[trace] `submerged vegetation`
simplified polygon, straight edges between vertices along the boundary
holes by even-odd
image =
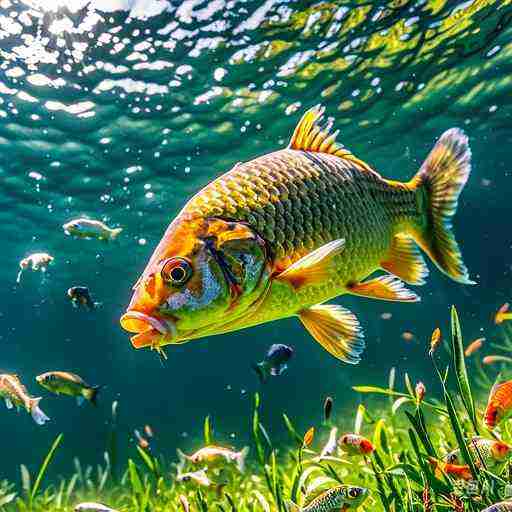
[[[297,431],[289,417],[283,413],[283,419],[291,439],[288,448],[275,446],[260,419],[260,398],[256,393],[251,424],[253,444],[245,472],[226,461],[212,466],[208,459],[195,466],[189,458],[178,463],[169,463],[162,455],[154,455],[149,447],[136,446],[136,451],[121,472],[116,461],[117,436],[114,428],[102,463],[95,468],[84,468],[75,460],[75,473],[68,479],[52,485],[45,481],[45,474],[63,440],[61,434],[56,438],[37,473],[31,475],[25,465],[21,466],[21,490],[6,481],[0,483],[0,511],[68,511],[82,501],[102,502],[119,511],[156,512],[171,510],[218,510],[222,512],[241,510],[283,511],[303,506],[325,491],[341,484],[357,485],[368,489],[370,493],[358,510],[391,512],[398,511],[480,511],[493,504],[512,497],[511,430],[506,420],[490,432],[483,422],[483,403],[476,399],[468,374],[461,331],[456,310],[451,308],[451,342],[443,340],[435,330],[430,351],[434,371],[439,379],[440,399],[434,398],[421,382],[414,385],[406,373],[403,391],[396,387],[396,372],[391,370],[388,387],[355,386],[354,391],[364,396],[375,394],[385,396],[376,409],[360,404],[354,418],[353,437],[365,439],[368,446],[363,450],[346,450],[341,442],[334,445],[339,425],[331,418],[332,399],[326,399],[324,420],[303,434]],[[204,423],[204,446],[215,445],[211,421],[208,416]],[[480,365],[475,373],[479,386],[493,384]],[[445,367],[439,346],[444,341],[451,358]],[[483,448],[496,443],[504,449],[500,456]],[[114,402],[112,425],[116,423],[116,406]],[[510,345],[510,333],[505,330],[506,345]],[[182,478],[187,470],[192,477]]]

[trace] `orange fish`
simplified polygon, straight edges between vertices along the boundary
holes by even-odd
[[[361,435],[348,433],[341,436],[338,442],[339,447],[348,455],[368,455],[372,453],[375,449],[375,448],[371,441]]]
[[[484,416],[484,422],[487,427],[491,429],[498,425],[503,420],[510,416],[512,412],[512,380],[511,380],[500,383],[496,383],[492,388],[490,392],[486,409]]]
[[[358,364],[365,346],[361,325],[354,314],[341,306],[324,303],[340,295],[347,294],[389,301],[416,302],[420,298],[404,284],[422,285],[428,270],[418,247],[426,253],[440,270],[456,282],[472,284],[451,228],[459,196],[470,174],[470,151],[466,135],[460,129],[450,129],[441,136],[416,175],[408,183],[386,179],[336,141],[337,132],[332,131],[332,122],[322,123],[324,109],[318,105],[305,113],[295,130],[288,147],[239,164],[210,183],[191,198],[168,228],[135,286],[131,301],[120,321],[123,328],[133,334],[131,341],[135,348],[162,346],[225,333],[289,317],[298,317],[313,338],[335,357],[350,364]],[[369,277],[376,271],[386,272],[377,277]]]
[[[475,340],[469,344],[468,345],[465,350],[465,357],[469,357],[477,351],[482,347],[484,342],[487,339],[482,337]]]
[[[431,357],[436,350],[441,341],[441,332],[439,328],[436,328],[432,333],[430,347],[429,354]]]
[[[430,456],[429,461],[435,471],[435,475],[439,478],[443,473],[452,477],[456,479],[469,480],[473,480],[473,476],[470,469],[468,465],[460,465],[443,462],[431,457]]]
[[[506,320],[511,320],[512,318],[512,312],[509,311],[509,303],[505,303],[500,307],[495,316],[495,322],[496,324],[500,324],[504,322]]]

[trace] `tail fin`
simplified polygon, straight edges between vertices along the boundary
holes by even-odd
[[[452,231],[452,218],[456,211],[459,196],[470,174],[470,164],[471,152],[468,145],[468,140],[463,131],[457,128],[452,128],[443,133],[417,174],[408,184],[422,193],[421,200],[425,203],[426,215],[426,222],[421,225],[415,225],[411,234],[417,243],[422,248],[441,271],[456,281],[465,284],[475,284],[470,278],[459,248]]]
[[[94,386],[84,390],[83,393],[84,397],[88,400],[95,406],[97,405],[97,396],[102,386]]]
[[[301,510],[299,506],[292,501],[291,500],[287,500],[285,503],[287,511],[288,512],[301,512]]]
[[[39,404],[42,398],[38,397],[31,400],[30,409],[31,415],[35,422],[39,425],[43,425],[51,419],[40,409]]]
[[[257,374],[259,378],[261,383],[265,383],[267,380],[269,376],[269,366],[267,362],[266,361],[262,361],[262,362],[255,363],[251,366]]]
[[[112,240],[115,240],[118,236],[123,230],[123,228],[115,228],[110,231],[110,236]]]
[[[240,472],[240,473],[244,473],[245,469],[245,464],[246,458],[249,452],[249,447],[245,446],[237,455],[237,467]]]

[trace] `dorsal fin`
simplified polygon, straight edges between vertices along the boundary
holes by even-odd
[[[325,109],[322,105],[318,104],[305,113],[297,125],[291,138],[288,148],[290,149],[330,154],[354,162],[368,170],[372,170],[369,166],[357,158],[346,148],[340,143],[335,140],[340,130],[332,131],[333,125],[332,119],[328,119],[326,123],[322,127],[320,124],[324,116]]]

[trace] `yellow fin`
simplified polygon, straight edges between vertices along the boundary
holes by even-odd
[[[432,260],[440,270],[457,282],[465,284],[476,284],[469,277],[469,273],[463,261],[461,253],[452,230],[452,219],[456,211],[459,196],[468,179],[471,168],[471,152],[468,145],[468,138],[461,129],[453,128],[443,133],[417,174],[406,186],[416,190],[424,205],[425,223],[411,226],[410,233],[418,244]]]
[[[385,275],[363,282],[354,284],[347,287],[349,293],[370,298],[393,301],[406,302],[417,302],[421,300],[419,296],[412,291],[406,288],[401,280],[394,276],[390,275]]]
[[[346,309],[338,305],[315,305],[301,311],[298,315],[303,324],[316,341],[322,345],[322,347],[335,357],[349,364],[358,364],[360,361],[360,356],[364,349],[365,345],[362,330],[358,320],[354,314]]]
[[[399,277],[408,284],[421,285],[425,284],[425,279],[428,275],[428,269],[424,260],[414,240],[408,236],[399,234],[394,237],[387,259],[381,262],[381,267],[385,270]]]
[[[290,149],[330,154],[352,161],[367,170],[372,170],[367,164],[357,158],[347,149],[340,143],[336,141],[339,131],[332,131],[333,124],[332,119],[328,119],[323,128],[320,124],[323,118],[325,108],[318,104],[305,113],[297,125],[291,138],[288,148]]]
[[[281,273],[274,278],[276,279],[288,281],[295,289],[307,284],[321,283],[329,276],[329,272],[333,267],[333,258],[341,253],[344,247],[345,239],[339,239],[328,243],[311,252],[291,265]]]

